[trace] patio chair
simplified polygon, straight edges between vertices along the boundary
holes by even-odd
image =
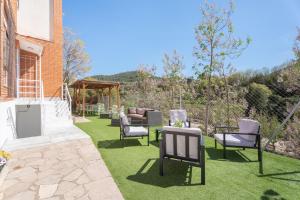
[[[238,123],[238,127],[219,126],[215,126],[215,131],[214,135],[215,141],[215,148],[217,148],[217,143],[221,144],[223,147],[223,157],[226,158],[226,147],[246,148],[250,148],[257,149],[259,165],[259,172],[263,174],[262,159],[261,139],[260,134],[260,126],[259,122],[254,120],[248,119],[240,119]],[[237,132],[232,131],[230,130],[235,130],[236,128]],[[221,130],[220,134],[217,130]]]
[[[183,127],[185,128],[189,128],[191,127],[191,123],[188,119],[186,110],[170,110],[170,115],[169,126],[174,126],[176,122],[180,120],[181,121],[183,122]]]
[[[197,128],[179,128],[168,126],[164,126],[162,132],[162,139],[160,143],[160,175],[163,176],[164,172],[163,165],[164,159],[173,159],[186,162],[192,164],[190,165],[196,166],[201,168],[201,184],[205,185],[205,151],[204,138],[202,137],[201,130]]]
[[[120,140],[123,140],[123,144],[125,138],[139,137],[144,138],[142,137],[147,137],[147,144],[149,147],[149,133],[150,133],[149,129],[149,125],[145,124],[130,124],[127,117],[124,113],[120,113]]]

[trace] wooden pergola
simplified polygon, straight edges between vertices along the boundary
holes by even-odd
[[[86,95],[86,91],[87,89],[98,90],[102,90],[102,94],[104,90],[107,89],[109,90],[109,109],[113,108],[112,107],[112,89],[116,89],[117,93],[117,97],[116,97],[118,109],[120,106],[120,83],[118,82],[103,81],[93,80],[86,80],[82,79],[84,80],[78,80],[71,85],[70,87],[74,89],[74,96],[73,98],[76,103],[76,107],[77,107],[77,103],[80,97],[81,92],[81,90],[83,94],[82,97],[82,102],[83,116],[85,115]]]

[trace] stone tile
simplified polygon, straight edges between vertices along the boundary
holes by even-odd
[[[64,182],[59,183],[58,188],[56,194],[57,195],[62,195],[70,191],[76,187],[77,185],[75,183],[67,181],[62,181]]]
[[[58,197],[50,197],[52,198],[43,199],[46,200],[60,200],[60,198]]]
[[[40,179],[35,183],[38,185],[48,185],[60,183],[58,182],[60,181],[62,176],[61,175],[57,175],[57,174],[55,175],[51,175],[44,178]]]
[[[48,150],[43,153],[43,158],[51,158],[56,157],[56,156],[58,152],[55,150]]]
[[[110,173],[106,167],[106,166],[101,163],[102,162],[96,161],[98,162],[93,162],[87,166],[88,167],[83,168],[87,175],[90,179],[96,181],[94,180],[99,180],[105,177],[111,176]]]
[[[42,171],[37,174],[39,180],[40,178],[40,180],[48,176],[55,175],[61,174],[60,173],[60,172],[56,170],[52,169],[47,169],[49,170]]]
[[[18,183],[19,183],[19,181],[15,179],[11,179],[9,180],[5,180],[2,186],[0,191],[4,191],[8,188]]]
[[[24,167],[26,168],[21,168],[10,172],[7,177],[8,179],[21,177],[22,176],[26,176],[26,174],[30,174],[35,173],[36,170],[34,168],[30,167]]]
[[[33,150],[32,152],[28,152],[21,157],[21,159],[36,158],[41,158],[42,156],[41,152],[37,152]]]
[[[111,177],[109,177],[90,183],[84,185],[87,191],[88,191],[89,197],[91,200],[106,199],[123,199],[122,195],[121,194],[116,185]]]
[[[77,169],[73,171],[69,174],[63,178],[63,180],[70,181],[75,181],[83,172],[83,170],[81,169]]]
[[[18,177],[20,181],[21,180],[23,182],[27,182],[31,183],[37,180],[37,176],[35,172],[31,172],[27,174],[25,174],[23,175]]]
[[[20,182],[8,188],[4,191],[4,196],[5,198],[10,196],[15,195],[19,193],[21,193],[29,190],[29,188],[31,185],[31,183],[26,183]]]
[[[26,192],[22,192],[7,198],[4,199],[6,200],[35,200],[35,193],[31,191],[24,191]]]
[[[88,194],[85,195],[77,199],[78,200],[90,200],[88,196]]]
[[[26,159],[26,166],[34,166],[32,167],[37,166],[38,167],[43,165],[45,162],[45,160],[40,158],[39,159],[32,161],[27,161]]]
[[[80,185],[76,187],[71,190],[64,195],[65,198],[68,199],[76,199],[84,195],[85,194],[85,190],[83,186],[81,185]]]
[[[89,183],[90,181],[90,180],[86,174],[82,174],[77,180],[76,183],[80,185],[83,184]]]
[[[82,148],[78,150],[81,157],[87,162],[89,161],[101,159],[99,152],[98,152],[93,144],[89,145],[88,145],[83,148]]]
[[[54,184],[52,185],[40,185],[39,192],[39,198],[41,199],[48,198],[52,197],[55,193],[57,189],[58,185],[59,184]]]

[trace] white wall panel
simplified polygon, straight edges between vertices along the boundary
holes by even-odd
[[[53,28],[53,0],[19,0],[19,6],[17,16],[17,30],[19,34],[26,36],[30,36],[36,38],[47,40],[52,40]]]

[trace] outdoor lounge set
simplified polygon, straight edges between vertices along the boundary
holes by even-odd
[[[160,111],[148,108],[139,108],[131,107],[129,108],[128,109],[128,113],[127,115],[130,119],[131,117],[131,123],[135,124],[135,123],[139,124],[137,123],[147,124],[151,126],[160,125],[162,124],[162,114]]]
[[[171,159],[186,162],[190,164],[201,168],[201,177],[200,175],[201,184],[205,184],[205,149],[204,138],[200,129],[198,128],[191,128],[191,124],[187,117],[187,112],[184,110],[171,110],[170,115],[169,126],[165,126],[161,129],[157,129],[157,133],[161,133],[162,138],[159,145],[160,151],[160,159],[159,172],[162,177],[164,174],[164,159]],[[216,126],[214,135],[215,141],[215,148],[217,148],[217,142],[223,146],[223,157],[226,158],[226,147],[249,148],[254,148],[258,150],[259,172],[263,174],[262,157],[260,131],[260,125],[257,121],[249,119],[240,119],[238,123],[238,127]],[[120,140],[121,140],[127,137],[147,137],[147,143],[149,146],[149,124],[131,124],[124,113],[120,113]],[[128,116],[133,117],[132,110],[129,110]],[[136,108],[136,112],[142,115],[141,111]],[[235,132],[231,130],[239,130]]]

